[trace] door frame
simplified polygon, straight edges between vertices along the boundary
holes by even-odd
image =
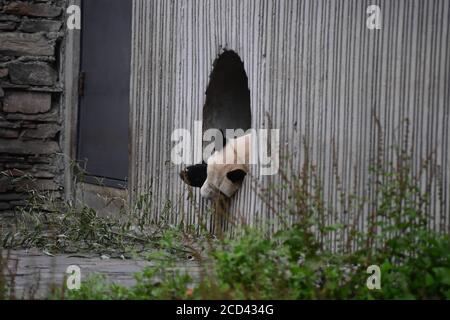
[[[76,159],[77,149],[79,98],[79,76],[81,52],[81,30],[70,30],[66,29],[64,64],[64,94],[63,109],[64,113],[62,118],[64,123],[63,135],[64,173],[64,182],[65,198],[69,200],[73,199],[75,195],[75,180],[73,163]],[[81,0],[68,0],[66,6],[75,5],[81,7]]]

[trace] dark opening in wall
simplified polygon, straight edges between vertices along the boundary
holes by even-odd
[[[221,129],[224,134],[226,129],[239,129],[248,130],[251,126],[250,92],[248,88],[248,81],[243,62],[238,55],[233,51],[225,51],[215,60],[206,92],[206,99],[203,111],[203,132],[211,128]]]

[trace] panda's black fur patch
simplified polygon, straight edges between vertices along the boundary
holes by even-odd
[[[203,163],[190,166],[186,167],[186,169],[185,169],[180,172],[180,176],[183,181],[189,185],[194,187],[198,187],[201,188],[207,178],[207,164],[203,162]]]
[[[243,170],[241,169],[237,169],[227,173],[227,178],[234,183],[241,183],[245,177],[247,173]]]

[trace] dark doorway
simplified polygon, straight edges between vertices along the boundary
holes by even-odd
[[[84,0],[82,4],[81,61],[80,84],[80,102],[78,144],[78,159],[87,172],[86,182],[99,183],[109,186],[118,187],[125,187],[128,173],[128,131],[131,40],[132,0]]]
[[[220,129],[224,134],[226,129],[239,129],[248,130],[251,126],[250,92],[248,88],[248,81],[243,63],[237,53],[231,50],[224,52],[215,60],[206,92],[206,98],[203,110],[203,132],[211,128]]]

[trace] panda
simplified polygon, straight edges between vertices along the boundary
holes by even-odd
[[[222,194],[229,198],[233,196],[240,187],[249,170],[251,147],[251,134],[247,134],[236,138],[226,141],[223,148],[215,152],[208,158],[207,163],[203,163],[189,166],[180,172],[181,179],[190,186],[201,188],[201,197],[212,200]]]

